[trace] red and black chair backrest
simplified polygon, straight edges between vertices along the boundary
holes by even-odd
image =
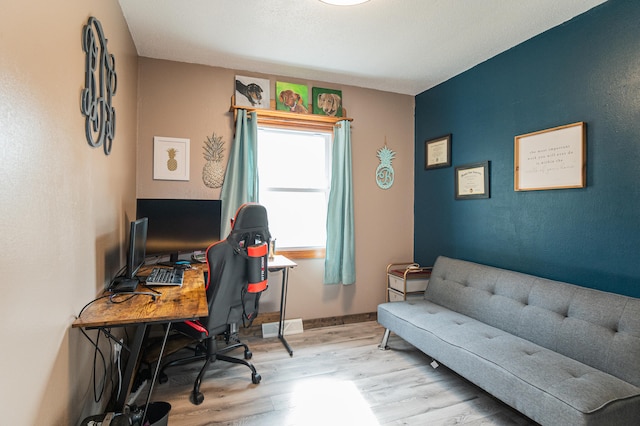
[[[209,317],[200,319],[198,323],[211,335],[219,334],[225,331],[229,324],[250,324],[257,315],[260,295],[267,285],[267,271],[268,245],[270,236],[266,209],[261,205],[253,203],[246,203],[239,208],[233,221],[232,229],[226,239],[212,245],[207,250],[208,276],[206,291],[209,305]]]

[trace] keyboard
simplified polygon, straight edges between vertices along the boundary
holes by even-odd
[[[184,274],[184,270],[176,268],[153,268],[153,269],[145,281],[146,285],[163,285],[180,286],[183,284]]]

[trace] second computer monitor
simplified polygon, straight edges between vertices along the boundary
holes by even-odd
[[[148,219],[143,217],[131,222],[130,226],[129,245],[127,256],[127,265],[125,275],[126,278],[130,279],[134,279],[139,269],[144,265],[146,256],[145,252],[146,248],[146,242],[148,226]]]

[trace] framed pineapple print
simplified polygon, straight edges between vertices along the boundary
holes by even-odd
[[[189,181],[190,139],[163,137],[154,137],[153,180],[170,180]]]

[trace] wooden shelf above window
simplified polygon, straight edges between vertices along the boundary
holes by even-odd
[[[255,111],[257,115],[259,125],[287,128],[309,129],[331,131],[337,123],[344,120],[353,121],[352,118],[345,117],[346,111],[343,107],[343,116],[339,117],[327,116],[315,114],[302,114],[279,110],[275,110],[275,100],[270,101],[270,109],[248,107],[235,105],[235,97],[232,97],[230,111],[234,113],[234,119],[235,121],[237,109],[244,109],[251,112]]]

